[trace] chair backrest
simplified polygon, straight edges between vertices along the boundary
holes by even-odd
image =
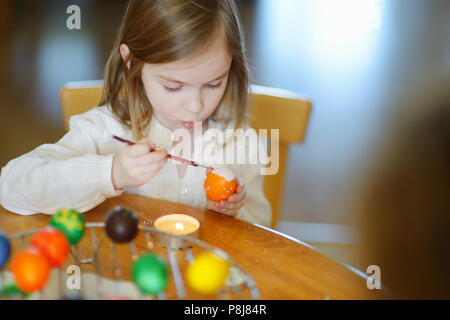
[[[289,144],[296,143],[301,143],[304,139],[311,109],[311,102],[307,99],[292,92],[285,90],[255,85],[251,85],[251,107],[250,112],[251,118],[249,124],[256,130],[266,128],[270,137],[270,129],[279,129],[279,170],[275,175],[265,175],[264,190],[265,194],[272,207],[272,228],[276,228],[280,215],[282,198],[286,164],[287,163],[288,149]],[[84,113],[93,107],[98,105],[101,98],[103,87],[103,81],[98,80],[94,81],[69,82],[60,90],[60,98],[65,127],[68,131],[70,117],[74,115]]]

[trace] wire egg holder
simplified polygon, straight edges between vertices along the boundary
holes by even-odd
[[[139,225],[138,233],[134,239],[126,244],[117,244],[110,240],[106,235],[104,222],[85,223],[85,233],[79,243],[70,247],[70,256],[75,261],[68,267],[72,268],[69,275],[63,269],[69,262],[58,268],[53,269],[43,289],[37,292],[27,295],[26,299],[128,299],[151,300],[156,299],[160,300],[175,299],[218,299],[222,300],[245,299],[260,299],[259,291],[252,277],[241,269],[233,259],[225,252],[193,237],[182,235],[176,235],[148,226]],[[125,274],[120,264],[125,247],[129,247],[129,256],[134,262],[139,257],[135,242],[138,237],[143,235],[145,238],[146,248],[141,248],[142,253],[153,253],[163,258],[171,273],[166,290],[154,296],[142,293],[132,281],[125,278],[124,274],[130,275],[129,269]],[[204,296],[194,292],[185,285],[181,266],[194,261],[194,253],[201,249],[211,251],[228,261],[230,266],[230,271],[224,286],[214,295]],[[79,289],[68,289],[68,278],[64,282],[64,275],[70,278],[73,274],[74,265],[80,267],[89,266],[94,269],[94,273],[81,272],[80,276],[81,285]],[[108,262],[100,261],[99,252],[107,250],[105,246],[108,241],[112,260],[112,272],[114,280],[102,276],[101,265]],[[27,231],[10,236],[11,250],[10,259],[6,266],[10,263],[14,253],[14,241],[20,240],[20,250],[25,249],[28,237],[44,228]],[[154,237],[158,234],[165,237],[176,237],[176,241],[182,241],[186,244],[183,249],[177,249],[170,246],[160,246]],[[4,269],[0,271],[0,292],[4,286],[15,284],[12,274]],[[80,246],[86,246],[88,230],[90,230],[92,256],[83,259],[80,254]],[[103,231],[98,242],[97,230]],[[96,283],[93,288],[85,289],[93,284],[94,279]],[[175,296],[167,292],[176,292]],[[90,277],[89,282],[85,277]],[[173,285],[175,290],[170,289]],[[83,285],[83,275],[85,280]],[[23,294],[20,298],[24,298]]]

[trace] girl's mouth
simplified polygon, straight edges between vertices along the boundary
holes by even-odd
[[[194,127],[194,122],[192,121],[182,121],[183,128],[184,127],[188,129],[190,129]]]
[[[202,121],[198,120],[199,121],[181,121],[181,124],[187,129],[191,129],[195,127],[193,126],[197,126],[196,125],[198,126],[201,125]]]

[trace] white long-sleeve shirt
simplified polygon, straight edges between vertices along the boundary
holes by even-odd
[[[179,178],[176,163],[170,159],[160,171],[143,186],[116,191],[112,183],[111,171],[113,158],[125,145],[112,138],[113,134],[133,141],[132,131],[118,121],[106,105],[94,108],[83,114],[70,117],[70,129],[57,143],[41,145],[32,151],[12,160],[2,169],[0,179],[0,204],[7,210],[24,215],[40,213],[53,214],[63,208],[70,208],[83,212],[90,210],[108,198],[118,196],[124,192],[132,193],[177,202],[200,208],[206,208],[206,196],[203,186],[206,175],[204,167],[187,166],[183,180]],[[244,186],[247,192],[244,205],[239,211],[236,218],[270,227],[272,213],[270,205],[264,195],[263,188],[264,177],[261,173],[262,163],[267,164],[268,158],[255,164],[247,160],[258,153],[261,158],[261,147],[267,157],[266,142],[258,137],[258,146],[247,143],[244,150],[237,150],[238,154],[245,153],[246,164],[217,164],[214,160],[218,152],[218,144],[206,139],[204,133],[195,138],[192,160],[212,167],[227,167],[244,180]],[[152,117],[148,138],[158,146],[162,146],[170,152],[172,131]],[[223,125],[209,119],[208,127],[224,131]],[[208,148],[208,141],[213,144],[214,148]],[[197,147],[199,143],[203,143],[203,149]],[[225,149],[225,154],[231,150]]]

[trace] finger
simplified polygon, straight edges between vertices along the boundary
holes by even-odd
[[[207,203],[207,208],[211,210],[219,213],[223,213],[223,209],[219,208],[218,208],[217,204],[219,203],[217,202],[213,202],[215,201],[208,200]]]
[[[229,208],[231,204],[230,202],[226,200],[221,200],[223,201],[217,202],[218,206],[218,207],[223,208]]]
[[[220,201],[215,203],[215,207],[220,210],[226,209],[224,208],[226,207],[223,201]]]
[[[229,202],[235,203],[241,201],[245,198],[246,194],[246,190],[243,188],[239,193],[235,193],[231,195],[228,199]]]
[[[226,211],[227,209],[229,213],[231,212],[235,212],[234,213],[233,215],[237,214],[237,213],[240,209],[241,208],[242,208],[244,204],[244,202],[242,201],[231,205],[230,207],[225,209]]]
[[[243,189],[241,193],[238,194],[238,201],[243,201],[245,198],[247,193],[246,189]]]
[[[145,145],[148,146],[148,152],[150,152],[156,149],[156,147],[157,147],[155,143],[153,143],[150,139],[146,138],[144,138],[137,142],[137,144]]]
[[[141,144],[137,144],[130,146],[128,146],[128,154],[132,157],[138,157],[143,155],[149,153],[151,148],[150,145],[146,144],[143,144],[139,143]]]
[[[216,207],[215,202],[211,201],[207,206],[207,208],[216,212],[220,212],[219,213],[221,212],[219,208]]]
[[[145,166],[143,166],[136,168],[136,171],[138,175],[141,175],[154,174],[160,170],[165,164],[167,162],[163,161],[159,161],[159,162],[152,163]]]
[[[131,152],[133,156],[139,156],[146,153],[149,153],[151,150],[156,148],[156,144],[147,138],[144,138],[140,140],[134,145],[133,145],[130,147],[132,151]]]
[[[167,152],[164,148],[160,150],[151,152],[152,153],[147,153],[139,157],[135,158],[135,164],[138,166],[146,166],[154,163],[161,162],[165,162],[167,159]]]
[[[136,143],[139,144],[146,144],[150,146],[152,148],[156,148],[156,144],[149,139],[148,138],[144,138],[140,140]]]
[[[222,204],[217,208],[220,210],[231,211],[235,209],[238,203],[234,203],[226,202]]]
[[[228,210],[227,208],[220,207],[222,208],[218,208],[217,211],[223,214],[225,214],[229,211]]]
[[[244,180],[242,178],[238,177],[237,180],[237,182],[236,193],[240,193],[244,188]]]
[[[235,209],[221,208],[220,209],[216,207],[216,206],[213,201],[212,203],[214,204],[210,205],[207,204],[207,208],[214,211],[224,215],[233,217],[234,216],[237,214],[237,210],[234,208]]]
[[[206,208],[212,210],[214,208],[214,204],[211,200],[207,199],[206,204]]]
[[[209,175],[213,170],[214,169],[210,167],[206,169],[206,175]]]
[[[235,194],[233,194],[226,200],[232,203],[235,203],[239,201],[239,194],[233,193]]]
[[[237,214],[237,212],[234,208],[233,210],[226,210],[222,213],[228,216],[233,217]]]
[[[226,206],[228,202],[227,200],[222,200],[218,202],[220,203],[219,204],[222,206]]]

